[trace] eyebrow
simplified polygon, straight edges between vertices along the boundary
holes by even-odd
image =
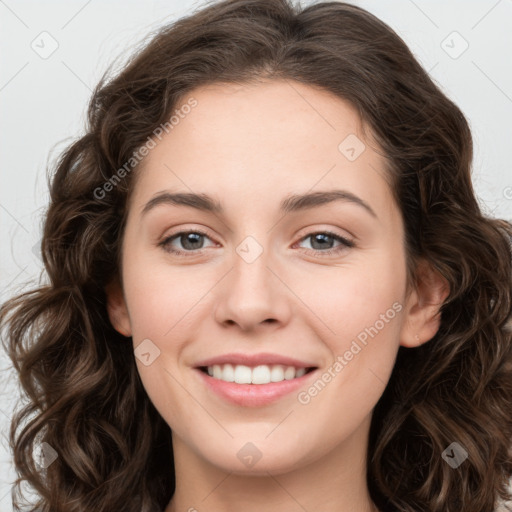
[[[356,195],[348,191],[342,190],[331,190],[327,191],[320,191],[302,194],[295,194],[287,197],[280,203],[280,212],[287,213],[302,211],[337,201],[347,202],[358,205],[364,209],[375,218],[377,218],[376,214],[369,204]],[[171,205],[186,206],[199,210],[221,215],[225,212],[220,202],[206,194],[188,193],[173,193],[164,191],[157,194],[146,203],[142,210],[141,215],[145,214],[157,206],[165,204]]]

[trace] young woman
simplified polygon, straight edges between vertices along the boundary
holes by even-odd
[[[117,75],[103,79],[90,102],[87,134],[67,148],[55,168],[42,245],[47,283],[4,304],[1,314],[6,346],[29,402],[12,421],[11,440],[19,481],[31,483],[39,498],[33,509],[49,512],[313,511],[492,512],[505,500],[512,467],[511,235],[511,224],[482,215],[471,185],[472,139],[464,114],[435,85],[396,33],[365,10],[342,2],[320,3],[301,9],[283,0],[224,0],[162,29]]]

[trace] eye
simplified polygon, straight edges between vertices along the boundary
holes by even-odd
[[[171,253],[178,256],[188,256],[202,254],[204,247],[204,238],[211,240],[205,232],[199,229],[182,231],[173,234],[167,237],[158,244],[167,252]],[[307,253],[311,253],[316,256],[325,256],[336,255],[348,248],[354,247],[354,242],[333,232],[327,231],[320,231],[311,233],[302,238],[299,243],[311,239],[313,248],[306,248]],[[175,247],[175,243],[179,243],[184,250]],[[338,242],[339,245],[333,248],[334,242]],[[211,246],[215,246],[214,242]]]
[[[183,231],[173,234],[167,237],[161,242],[158,245],[163,247],[164,250],[173,254],[186,256],[192,253],[201,254],[203,249],[203,238],[209,238],[205,232],[195,229],[196,230]],[[176,249],[173,245],[174,242],[179,242],[185,250]]]
[[[321,231],[317,232],[311,233],[302,238],[301,241],[311,240],[312,249],[306,248],[308,253],[312,253],[314,255],[327,256],[340,253],[348,248],[354,247],[354,242],[333,232],[327,231]],[[338,246],[333,248],[332,245],[336,240],[339,244]]]

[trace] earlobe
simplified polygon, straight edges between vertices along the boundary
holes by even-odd
[[[443,304],[450,292],[449,282],[442,276],[426,261],[422,261],[418,266],[416,272],[416,287],[410,294],[408,298],[405,310],[405,317],[401,332],[400,341],[400,345],[411,348],[419,346],[433,338],[439,329],[441,321],[441,308]]]
[[[110,321],[115,330],[127,337],[132,336],[131,325],[126,304],[121,286],[117,278],[106,286],[105,289],[107,300],[107,310]]]

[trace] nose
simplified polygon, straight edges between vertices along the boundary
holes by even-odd
[[[215,315],[216,321],[224,326],[237,326],[244,331],[257,330],[263,328],[268,329],[270,325],[277,329],[288,323],[291,315],[290,293],[279,270],[278,266],[273,264],[268,249],[264,251],[252,261],[242,252],[234,252],[233,267],[228,273],[216,289],[216,306]]]

